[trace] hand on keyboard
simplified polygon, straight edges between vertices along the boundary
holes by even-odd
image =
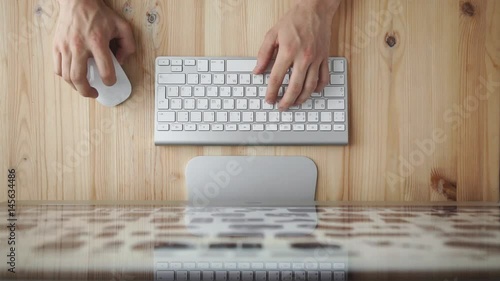
[[[104,83],[109,86],[115,84],[116,80],[115,70],[109,48],[110,40],[116,39],[119,46],[116,56],[118,61],[122,63],[129,56],[135,52],[135,43],[130,25],[100,0],[59,0],[60,11],[54,43],[54,63],[55,73],[60,76],[82,95],[86,97],[96,98],[98,94],[95,89],[91,88],[87,79],[87,62],[90,56],[95,58],[98,70]]]
[[[260,74],[265,71],[278,47],[277,57],[272,70],[265,101],[273,105],[277,100],[278,92],[289,69],[293,65],[293,70],[288,88],[279,104],[279,110],[283,111],[294,105],[302,104],[310,97],[312,93],[321,91],[327,84],[329,80],[328,60],[331,32],[331,22],[341,0],[318,0],[314,1],[301,1],[294,7],[267,33],[258,55],[258,63],[253,73]]]

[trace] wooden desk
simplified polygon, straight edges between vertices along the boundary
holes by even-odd
[[[304,155],[313,159],[319,167],[317,200],[445,200],[430,190],[431,169],[438,169],[443,176],[456,183],[458,200],[499,201],[500,149],[500,2],[495,0],[460,1],[456,0],[344,0],[332,26],[331,55],[347,56],[350,69],[350,145],[345,147],[158,147],[153,145],[154,85],[154,58],[161,55],[255,56],[265,33],[289,8],[293,1],[251,0],[230,0],[108,1],[111,5],[133,24],[139,52],[124,66],[134,87],[133,98],[121,106],[109,109],[81,97],[52,72],[52,41],[58,10],[55,0],[2,0],[0,16],[0,84],[5,89],[0,99],[0,182],[6,185],[8,167],[17,169],[17,199],[66,200],[185,200],[183,170],[188,160],[199,155]],[[6,200],[7,192],[1,191],[0,201]]]

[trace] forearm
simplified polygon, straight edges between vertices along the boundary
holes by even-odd
[[[311,7],[316,11],[319,13],[324,13],[329,16],[333,17],[334,14],[338,8],[338,7],[342,1],[343,0],[296,0],[296,4],[299,5],[305,5]]]

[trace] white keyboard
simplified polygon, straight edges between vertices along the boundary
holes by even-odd
[[[312,94],[311,98],[301,105],[292,107],[288,111],[280,112],[276,105],[270,105],[265,102],[269,72],[262,75],[253,75],[252,72],[256,64],[256,58],[220,57],[157,57],[156,62],[156,70],[155,83],[156,87],[155,112],[155,144],[160,145],[311,145],[344,145],[348,144],[348,108],[347,63],[345,58],[333,57],[329,59],[330,82],[322,92]],[[279,93],[280,98],[286,92],[291,75],[291,71],[286,75]]]

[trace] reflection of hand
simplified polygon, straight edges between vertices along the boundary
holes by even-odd
[[[266,101],[272,105],[276,102],[279,89],[289,68],[293,66],[293,72],[287,90],[279,104],[279,110],[287,110],[290,106],[300,104],[307,100],[313,92],[319,92],[327,85],[329,78],[328,60],[331,32],[330,28],[332,20],[341,0],[298,0],[297,4],[267,33],[258,55],[258,62],[254,72],[260,74],[265,71],[273,56],[274,52],[278,47],[277,57],[271,72],[267,90]]]
[[[54,42],[54,61],[55,73],[60,76],[82,95],[86,97],[96,98],[98,94],[95,89],[91,88],[87,79],[87,62],[90,57],[94,57],[100,75],[104,83],[109,86],[116,84],[116,76],[109,45],[111,39],[117,39],[119,47],[116,55],[118,62],[123,63],[127,57],[135,52],[135,43],[131,26],[123,19],[100,0],[59,0],[60,12]]]

